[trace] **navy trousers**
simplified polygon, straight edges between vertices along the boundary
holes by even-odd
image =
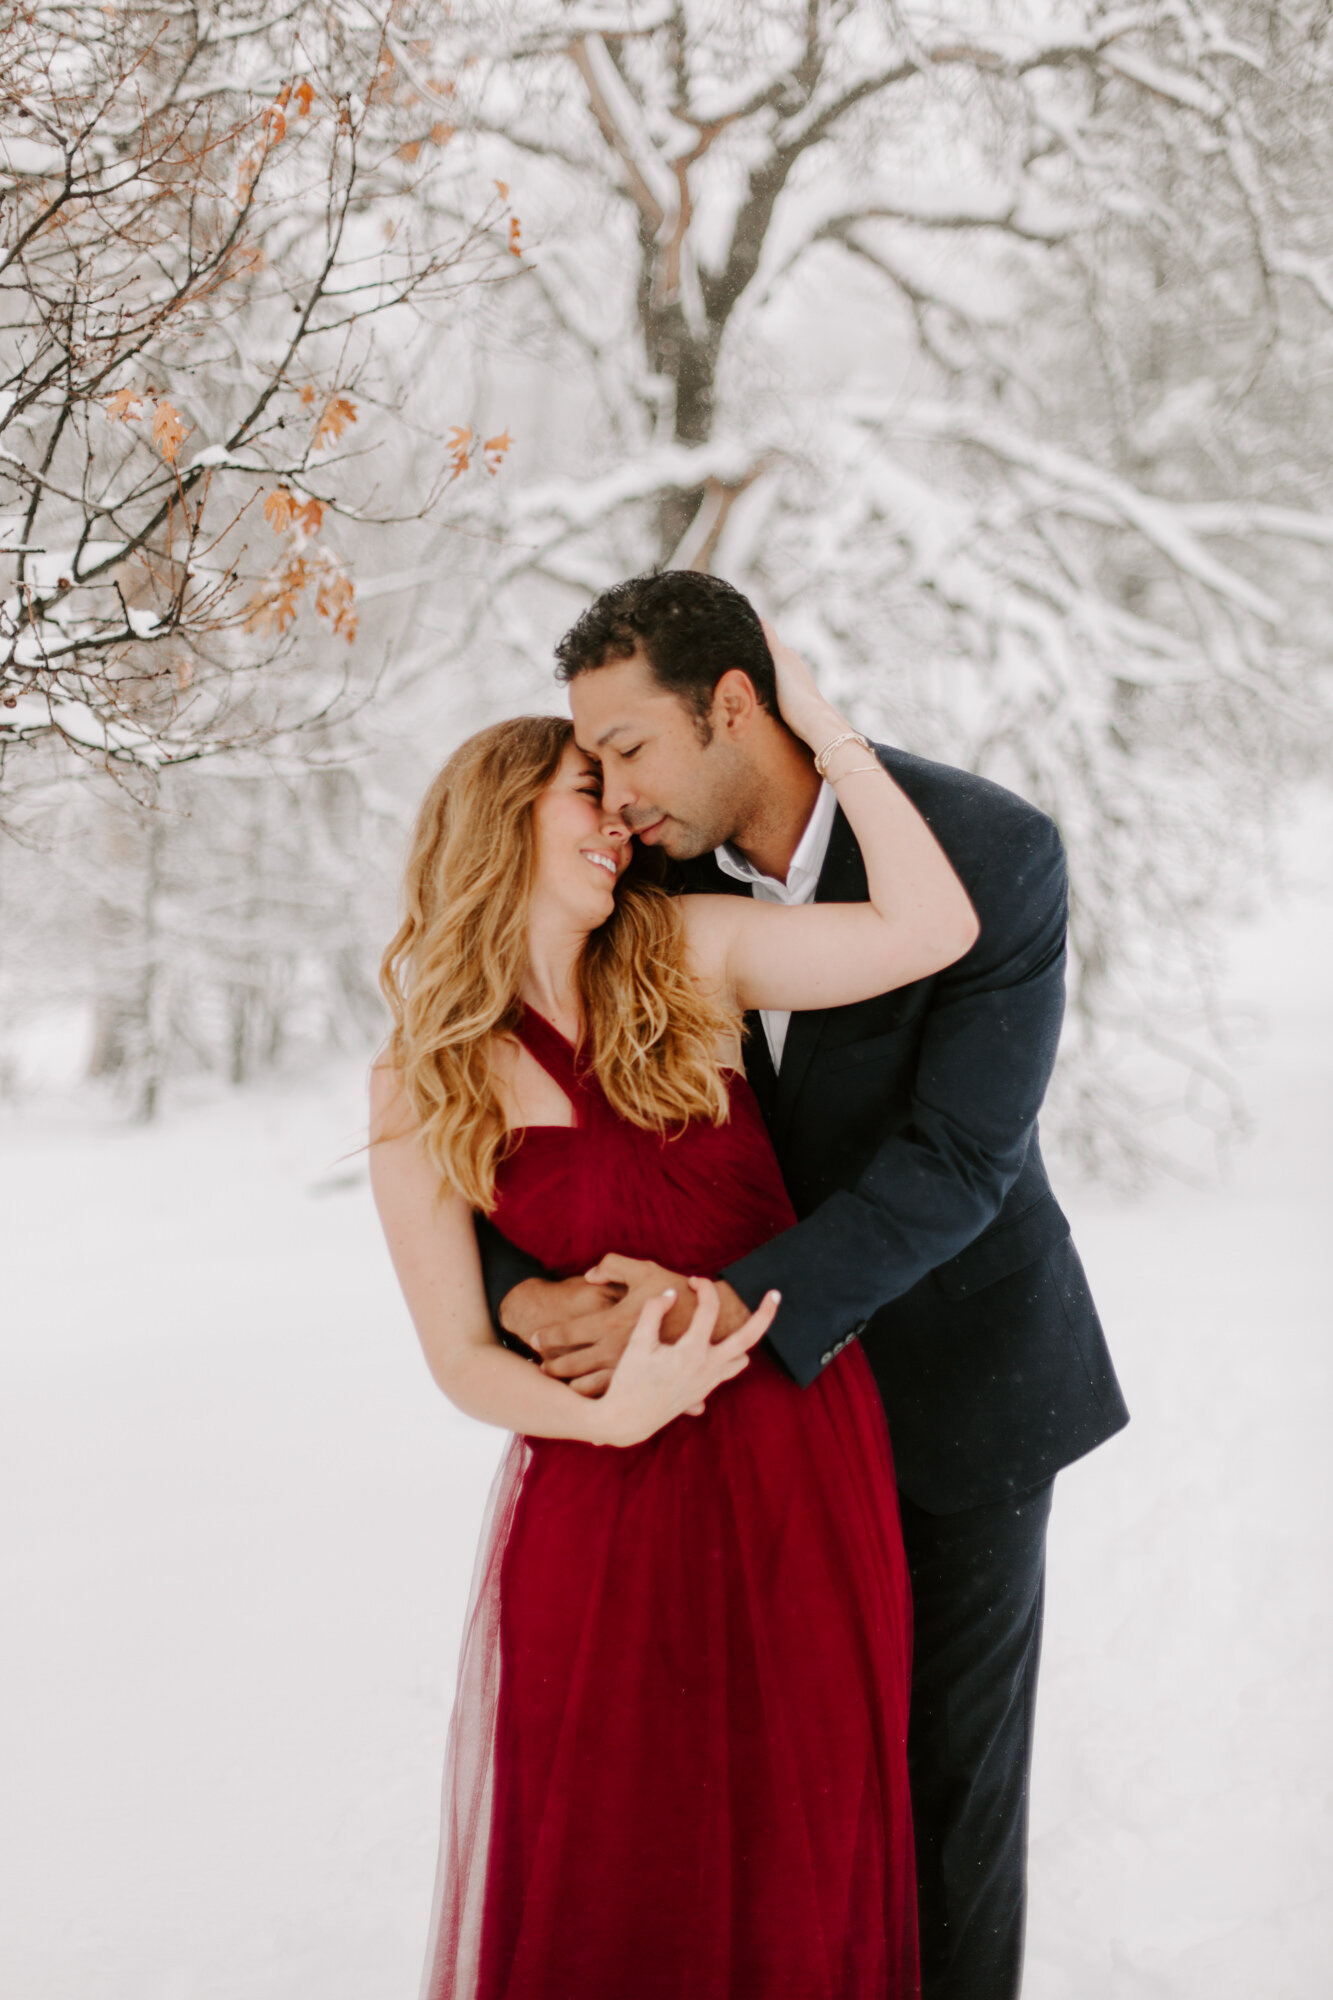
[[[923,2000],[1017,2000],[1022,1972],[1029,1775],[1042,1621],[1046,1533],[1053,1481],[1033,1491],[959,1513],[933,1516],[902,1498],[903,1529],[914,1595],[914,1656],[909,1741],[909,1759],[918,1869]]]

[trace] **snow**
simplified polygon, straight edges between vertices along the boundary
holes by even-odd
[[[1117,46],[1099,48],[1098,59],[1101,65],[1138,84],[1153,95],[1171,100],[1210,119],[1220,119],[1226,107],[1223,98],[1194,77],[1176,70],[1168,70],[1137,51]]]
[[[63,176],[66,166],[66,157],[59,147],[31,137],[10,133],[0,138],[0,160],[10,175],[15,178],[39,179]]]
[[[679,189],[675,176],[658,151],[639,101],[626,85],[600,33],[582,37],[582,53],[591,78],[604,103],[617,134],[625,160],[639,176],[661,213],[659,229],[663,236],[672,228],[679,208]]]
[[[685,491],[713,476],[725,482],[742,480],[753,467],[753,455],[745,444],[723,438],[698,447],[674,443],[660,444],[611,472],[592,478],[554,478],[531,484],[513,500],[514,536],[548,527],[548,517],[554,517],[558,526],[586,527],[613,510],[672,487]]]
[[[1118,519],[1132,527],[1182,571],[1238,607],[1273,625],[1281,622],[1279,605],[1208,552],[1190,531],[1182,509],[1061,448],[1025,438],[1003,425],[948,405],[929,403],[923,399],[915,401],[901,428],[935,438],[949,438],[977,444],[1002,460],[1035,476],[1061,496],[1066,509],[1083,500],[1089,504],[1089,520]],[[874,401],[863,404],[863,413],[874,420]]]
[[[429,1383],[381,1246],[359,1156],[362,1065],[240,1093],[177,1098],[157,1128],[126,1128],[89,1098],[59,1088],[84,1026],[74,1010],[33,1039],[26,1073],[50,1076],[46,1098],[0,1118],[0,1209],[7,1222],[0,1454],[0,1590],[10,1635],[3,1654],[0,1955],[8,1992],[32,2000],[402,2000],[414,1994],[429,1907],[444,1726],[473,1545],[500,1437],[456,1416]],[[1330,1867],[1326,1420],[1331,1044],[1327,904],[1304,900],[1240,938],[1232,994],[1265,1010],[1271,1027],[1249,1082],[1259,1133],[1221,1191],[1168,1186],[1136,1206],[1064,1189],[1135,1416],[1129,1431],[1062,1477],[1057,1487],[1033,1812],[1033,1888],[1027,2000],[1318,2000],[1326,1990]]]
[[[262,478],[283,476],[277,469],[262,462],[237,456],[222,442],[201,448],[183,465],[182,472],[189,473],[200,469],[221,468],[242,471]]]
[[[1333,1930],[1333,1779],[1330,1774],[1333,1619],[1328,1529],[1333,1491],[1325,1434],[1330,1406],[1330,1189],[1333,1183],[1333,961],[1327,900],[1292,907],[1246,938],[1235,991],[1268,1014],[1271,1029],[1250,1086],[1259,1129],[1228,1187],[1208,1194],[1174,1187],[1131,1209],[1086,1197],[1073,1204],[1077,1237],[1134,1418],[1124,1435],[1061,1477],[1053,1510],[1047,1634],[1034,1780],[1032,1918],[1026,2000],[1312,2000],[1328,1991],[1328,1949]]]

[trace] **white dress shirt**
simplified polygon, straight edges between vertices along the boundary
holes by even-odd
[[[784,882],[761,873],[737,850],[725,843],[713,851],[719,867],[733,878],[750,884],[754,899],[794,907],[812,902],[826,856],[838,803],[832,786],[824,781],[791,862]],[[780,1067],[790,1019],[789,1011],[761,1010],[761,1018],[775,1073]]]

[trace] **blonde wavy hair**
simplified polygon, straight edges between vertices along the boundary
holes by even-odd
[[[520,1018],[534,868],[533,807],[554,777],[573,734],[569,721],[550,717],[522,717],[485,728],[456,750],[426,793],[412,839],[404,881],[404,918],[383,956],[379,979],[394,1021],[388,1052],[444,1186],[484,1213],[494,1208],[496,1168],[515,1143],[493,1077],[496,1042],[514,1032]],[[729,1102],[717,1046],[737,1024],[737,1015],[699,991],[686,969],[683,923],[673,895],[650,880],[638,855],[617,884],[615,913],[589,937],[578,968],[585,1032],[584,1056],[614,1111],[634,1125],[664,1135],[692,1120],[726,1121]]]

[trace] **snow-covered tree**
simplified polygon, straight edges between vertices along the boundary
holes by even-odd
[[[344,0],[303,0],[276,13],[252,0],[122,9],[73,0],[8,9],[0,25],[0,458],[0,922],[7,948],[0,974],[8,1019],[28,1024],[56,1005],[87,1008],[91,1072],[114,1078],[145,1115],[171,1072],[202,1066],[239,1079],[289,1041],[326,1046],[344,1032],[366,1033],[372,1013],[365,889],[393,838],[364,757],[367,715],[404,592],[404,550],[468,485],[501,467],[509,443],[500,426],[473,445],[447,391],[416,393],[395,362],[414,337],[451,326],[470,292],[517,270],[516,218],[490,178],[470,183],[447,114],[406,81],[373,14]],[[413,35],[414,7],[398,4],[395,30]]]
[[[451,193],[462,221],[442,233],[425,198],[437,180],[453,180],[448,116],[403,81],[374,14],[345,0],[304,0],[275,14],[257,0],[120,8],[78,0],[9,8],[0,27],[0,158],[10,182],[0,221],[0,558],[11,579],[0,595],[0,777],[19,751],[54,743],[87,768],[134,780],[190,758],[329,717],[361,680],[346,653],[356,630],[355,587],[346,548],[429,513],[460,468],[442,423],[426,468],[379,363],[379,347],[422,316],[446,316],[463,289],[512,266],[509,211],[494,186]],[[395,6],[397,31],[413,35],[413,6]],[[292,642],[305,616],[313,617],[291,674]],[[486,456],[496,464],[508,441],[495,437]]]
[[[1223,1133],[1239,1116],[1216,971],[1223,920],[1254,873],[1277,803],[1324,752],[1333,495],[1330,29],[1322,5],[1054,0],[907,6],[884,0],[395,0],[383,10],[308,0],[270,20],[256,0],[109,12],[90,3],[17,15],[0,76],[4,147],[16,190],[6,210],[2,562],[10,562],[0,736],[26,750],[5,775],[9,826],[55,840],[44,785],[80,757],[135,780],[228,745],[230,780],[180,772],[86,826],[42,867],[87,851],[90,914],[79,965],[97,1008],[96,1063],[130,1077],[194,1058],[239,1069],[305,1019],[353,1024],[372,943],[338,855],[388,858],[412,795],[453,736],[498,708],[551,703],[550,644],[594,590],[656,562],[709,566],[734,579],[807,651],[862,725],[1014,785],[1056,814],[1072,855],[1072,1005],[1062,1082],[1064,1131],[1095,1168],[1121,1173],[1175,1150],[1182,1111]],[[309,767],[340,792],[334,843],[319,808],[288,812]],[[169,1006],[171,939],[190,938],[194,999]],[[348,971],[307,1007],[316,959]],[[324,875],[339,884],[337,924],[319,902]],[[283,870],[246,862],[269,839]]]
[[[280,1061],[309,1065],[345,1047],[365,1047],[382,1017],[371,943],[393,907],[389,865],[399,827],[400,807],[357,766],[335,757],[322,766],[305,755],[276,766],[272,759],[239,770],[232,759],[210,758],[160,774],[153,805],[144,807],[122,788],[44,787],[25,812],[24,839],[0,845],[0,1023],[19,1032],[10,1053],[46,1036],[81,1043],[82,1062],[137,1117],[152,1118],[171,1079],[207,1073],[240,1085]],[[0,1090],[12,1083],[0,1045]]]
[[[1323,8],[1233,4],[886,6],[858,0],[459,3],[438,22],[432,60],[458,82],[451,104],[474,152],[524,210],[527,271],[491,314],[514,362],[545,380],[513,479],[478,514],[503,545],[461,628],[515,698],[587,592],[653,562],[713,567],[753,593],[867,725],[1013,784],[1056,814],[1072,852],[1074,950],[1064,1129],[1096,1168],[1126,1171],[1172,1151],[1180,1111],[1224,1131],[1238,1113],[1214,975],[1219,919],[1257,856],[1272,804],[1324,737],[1317,687],[1330,604],[1333,236],[1325,192],[1333,162],[1333,49]],[[426,95],[426,57],[389,27],[395,60]]]

